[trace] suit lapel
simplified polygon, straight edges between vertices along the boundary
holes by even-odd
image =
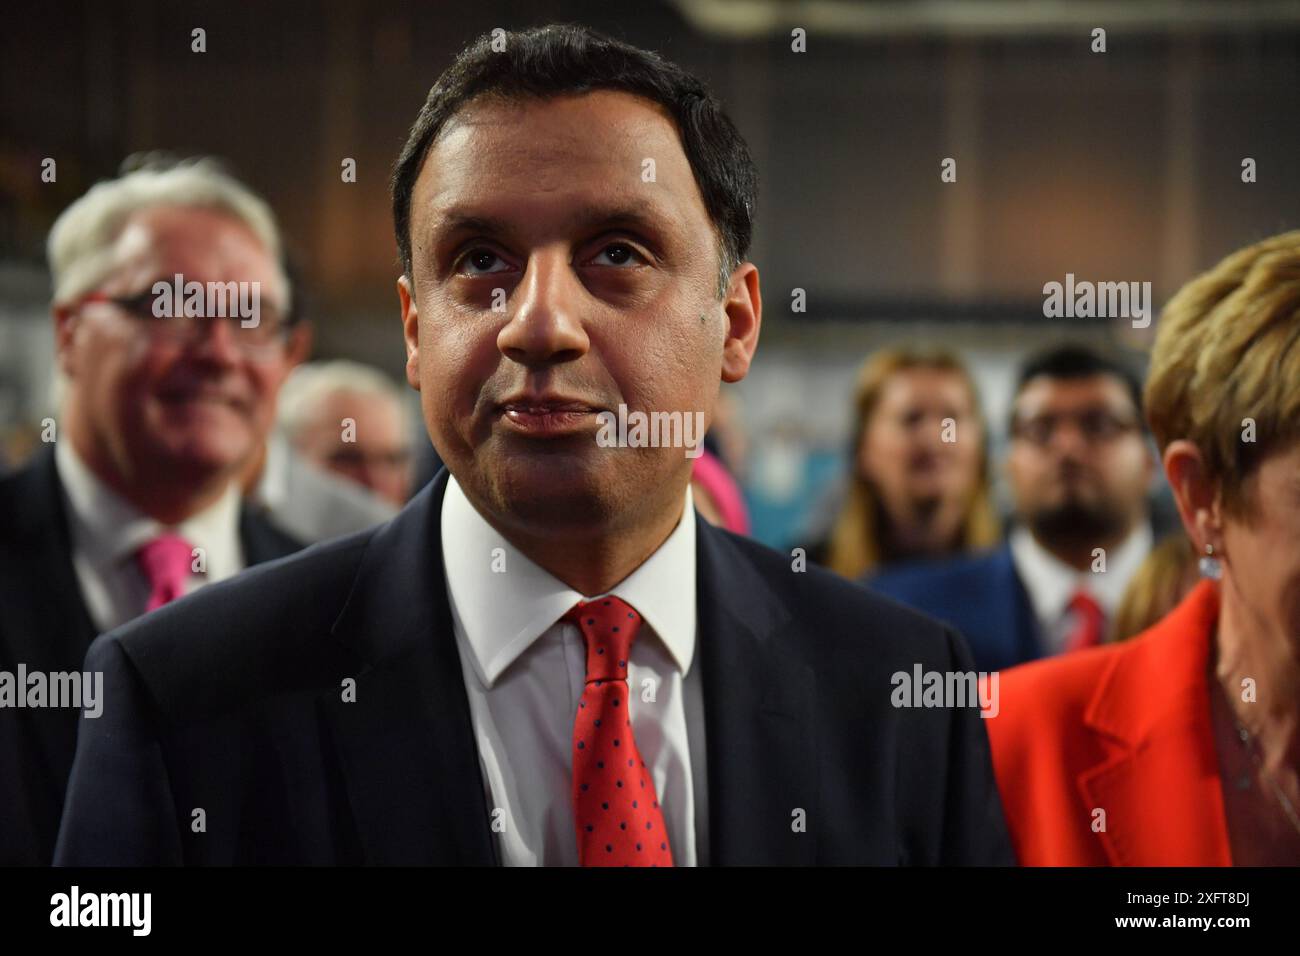
[[[1008,640],[1013,643],[1007,649],[1010,656],[1006,659],[1014,664],[1041,659],[1043,652],[1043,644],[1033,606],[1023,582],[1016,569],[1013,554],[1009,545],[1004,545],[1002,549],[1002,571],[1006,580],[1006,593],[1012,594],[1011,619],[1007,632]]]
[[[38,586],[19,589],[24,607],[30,607],[34,595],[44,595],[44,604],[35,617],[40,647],[72,662],[60,669],[78,669],[91,641],[98,633],[85,602],[73,564],[71,532],[52,445],[38,451],[28,466],[14,476],[13,500],[21,506],[13,514],[11,531],[21,558],[5,571],[6,580],[15,581],[26,578]],[[301,548],[299,543],[277,531],[245,506],[240,506],[239,531],[248,566],[282,557]],[[6,621],[18,621],[17,611],[5,614]]]
[[[814,861],[818,810],[816,737],[812,732],[813,671],[790,655],[776,638],[791,619],[788,609],[776,600],[746,554],[726,535],[697,516],[698,650],[703,679],[711,844],[710,860],[713,865],[806,864]],[[804,810],[808,832],[795,831],[796,811]]]
[[[476,744],[445,588],[437,519],[447,478],[445,471],[390,524],[376,532],[332,634],[361,657],[354,704],[332,691],[320,699],[341,763],[367,863],[497,863]],[[815,738],[812,731],[813,672],[785,650],[776,638],[790,619],[789,611],[775,600],[745,554],[728,537],[697,517],[698,646],[704,691],[712,863],[717,864],[800,864],[814,861],[818,801]],[[806,813],[807,833],[793,827],[798,809]]]
[[[246,566],[251,566],[280,558],[300,550],[305,544],[285,534],[275,527],[246,501],[241,503],[239,515],[239,533]]]
[[[1219,772],[1210,717],[1208,674],[1211,630],[1217,615],[1217,595],[1211,582],[1205,582],[1145,640],[1113,658],[1085,712],[1085,724],[1101,738],[1110,755],[1078,776],[1078,787],[1089,808],[1105,808],[1108,828],[1098,836],[1112,865],[1178,865],[1229,866],[1231,861]]]
[[[353,650],[363,663],[355,677],[355,702],[345,701],[339,691],[323,695],[321,704],[343,766],[346,789],[354,811],[365,862],[387,864],[493,864],[496,860],[476,743],[445,588],[438,516],[448,476],[445,470],[392,521],[374,533],[345,606],[332,630],[332,636]]]
[[[1112,761],[1100,764],[1079,776],[1079,787],[1088,808],[1106,809],[1107,830],[1098,834],[1111,866],[1231,866],[1225,828],[1222,796],[1212,748],[1205,754],[1191,733],[1171,730],[1167,737],[1150,739],[1145,746],[1128,750]]]
[[[71,536],[52,446],[40,449],[26,468],[13,476],[11,526],[7,532],[14,545],[3,549],[4,578],[11,586],[0,591],[15,595],[16,601],[2,612],[7,634],[18,644],[15,657],[41,669],[79,670],[86,652],[97,633],[80,588],[73,565]]]
[[[52,447],[46,447],[21,471],[6,479],[0,499],[0,669],[12,670],[20,661],[31,671],[62,672],[82,670],[86,652],[97,633],[74,570],[70,530]],[[14,778],[0,781],[0,799],[17,801],[0,811],[0,816],[13,816],[0,824],[0,840],[20,829],[12,848],[13,858],[46,864],[50,863],[76,742],[77,727],[76,712],[49,709],[29,711],[15,727],[32,739],[21,748],[16,766],[8,753],[0,754],[0,775],[11,773]]]

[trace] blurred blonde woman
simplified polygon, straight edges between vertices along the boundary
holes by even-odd
[[[936,558],[992,546],[1000,539],[1000,527],[991,501],[984,422],[974,381],[958,358],[947,351],[894,348],[878,351],[861,366],[855,393],[855,417],[852,474],[845,502],[833,526],[825,552],[825,565],[853,580],[885,564],[913,559]]]

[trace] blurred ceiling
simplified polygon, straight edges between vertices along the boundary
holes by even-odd
[[[1300,25],[1300,4],[1294,0],[1055,0],[669,0],[687,22],[704,34],[737,39],[751,39],[783,34],[799,26],[810,32],[851,37],[1026,37],[1063,36],[1098,27],[1127,34],[1176,35],[1232,31],[1255,32],[1271,26]]]

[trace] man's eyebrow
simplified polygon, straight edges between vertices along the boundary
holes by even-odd
[[[622,225],[662,231],[666,224],[665,218],[658,206],[647,200],[636,200],[628,203],[600,204],[584,204],[573,208],[565,218],[565,226],[580,228],[585,231]],[[432,227],[433,237],[443,237],[456,233],[472,233],[495,237],[508,236],[513,230],[511,223],[504,218],[476,213],[471,209],[452,207],[441,214]]]
[[[474,215],[452,209],[442,215],[440,219],[434,223],[431,233],[435,236],[441,236],[459,232],[472,232],[495,236],[507,233],[510,229],[504,220],[494,217]]]

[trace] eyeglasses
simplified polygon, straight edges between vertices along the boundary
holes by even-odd
[[[258,359],[274,358],[287,339],[290,326],[277,307],[259,304],[255,324],[245,324],[249,319],[237,315],[208,317],[185,315],[159,315],[155,308],[158,297],[151,289],[132,296],[110,296],[101,292],[93,292],[81,298],[80,303],[106,303],[114,306],[147,332],[153,339],[177,345],[196,344],[207,332],[204,323],[215,320],[231,322],[232,341],[247,357]]]
[[[1012,437],[1040,446],[1049,444],[1056,430],[1063,422],[1073,421],[1086,441],[1092,444],[1106,443],[1138,428],[1138,424],[1133,418],[1121,418],[1104,409],[1088,409],[1080,412],[1063,414],[1044,414],[1012,422]]]

